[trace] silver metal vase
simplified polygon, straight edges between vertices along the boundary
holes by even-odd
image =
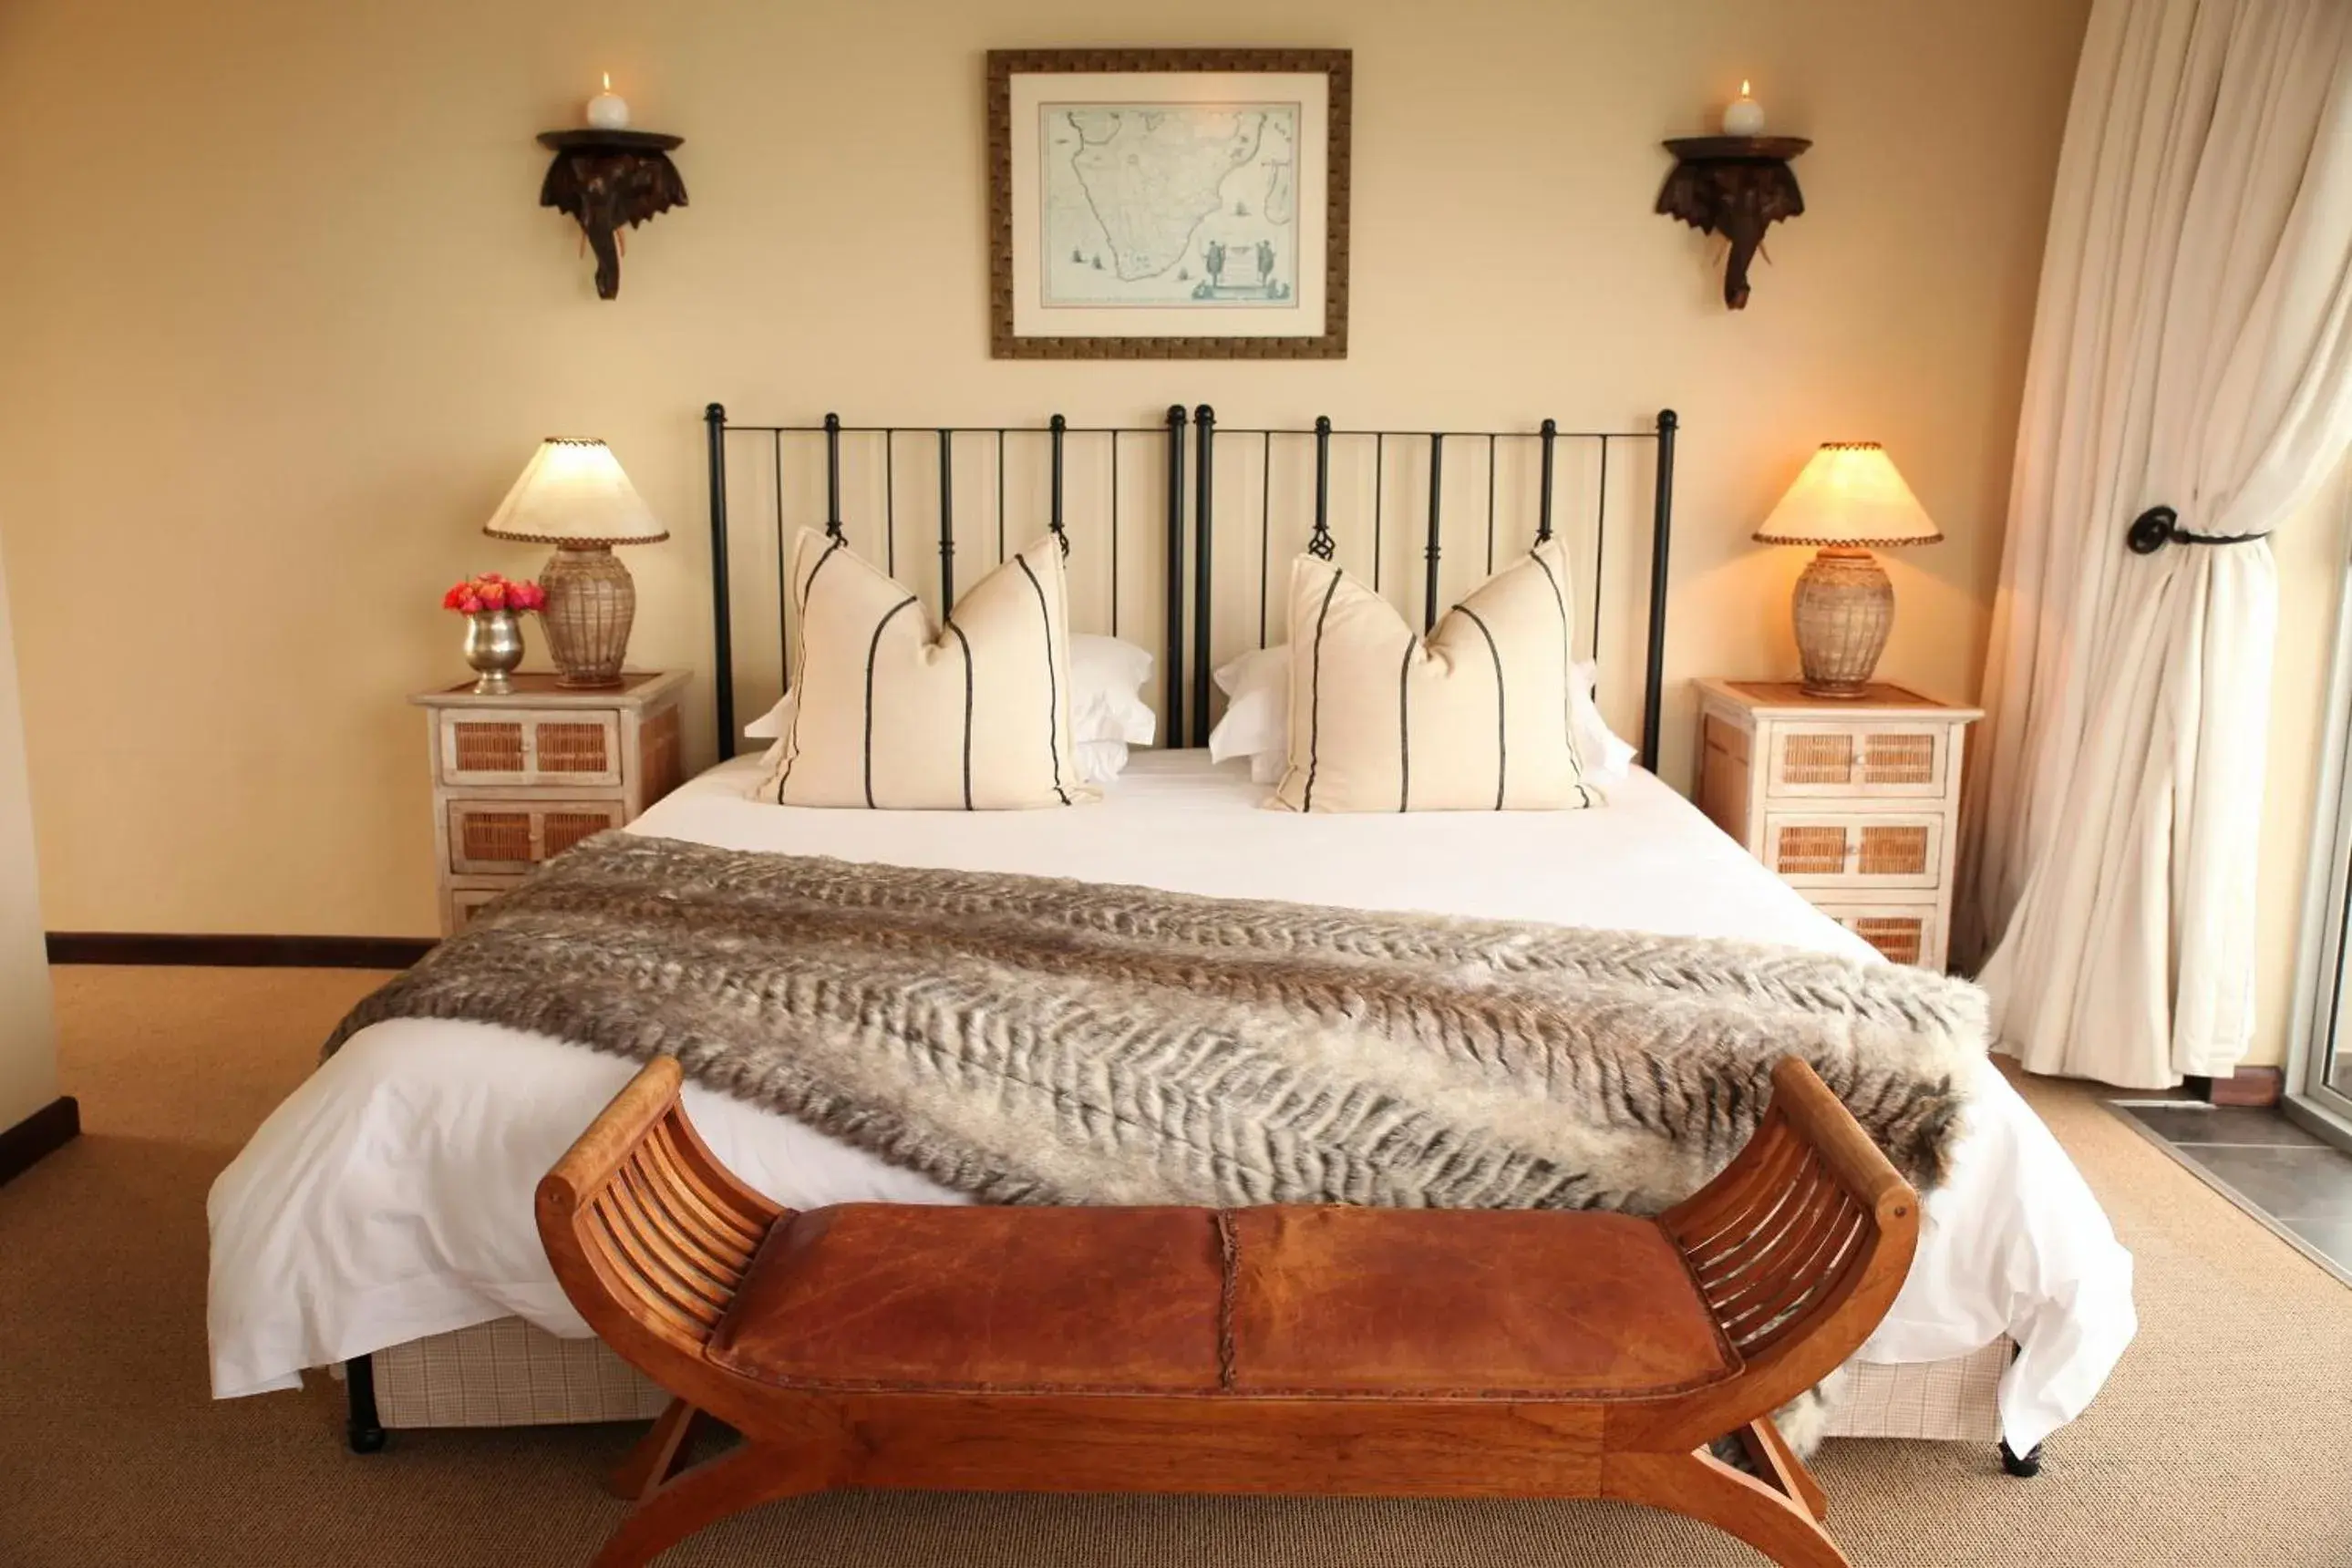
[[[493,695],[511,693],[513,687],[509,676],[522,663],[524,649],[519,613],[510,609],[487,609],[467,615],[463,653],[469,666],[478,672],[473,689],[477,694]]]

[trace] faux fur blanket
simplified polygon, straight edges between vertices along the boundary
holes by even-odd
[[[1918,1186],[1939,1184],[1987,1027],[1980,992],[1920,971],[1735,942],[1195,897],[1135,888],[733,851],[613,832],[562,856],[352,1013],[325,1047],[394,1016],[469,1019],[529,1029],[634,1059],[673,1054],[694,1081],[782,1113],[985,1202],[1236,1205],[1320,1201],[1458,1207],[1585,1206],[1652,1214],[1701,1185],[1753,1131],[1777,1058],[1802,1054]]]

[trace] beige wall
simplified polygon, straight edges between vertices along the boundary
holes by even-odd
[[[240,0],[208,5],[16,0],[0,10],[0,144],[10,148],[12,237],[0,250],[0,524],[14,570],[47,911],[57,928],[421,934],[434,926],[422,722],[403,694],[460,672],[437,591],[462,569],[532,570],[540,552],[475,533],[541,434],[603,434],[679,538],[631,557],[642,591],[639,660],[708,668],[699,408],[714,398],[753,418],[849,414],[918,420],[1150,417],[1172,398],[1214,401],[1228,419],[1633,425],[1667,404],[1685,416],[1672,673],[1786,671],[1785,591],[1803,558],[1744,538],[1820,439],[1884,439],[1950,540],[1894,563],[1903,609],[1885,674],[1966,698],[1977,680],[2042,235],[2084,0],[1991,0],[1964,8],[1852,1],[1196,2],[1175,13],[1050,0],[872,5]],[[985,356],[980,57],[988,46],[1175,43],[1348,45],[1357,52],[1352,358],[1334,364],[1000,364]],[[1800,167],[1811,213],[1775,231],[1748,311],[1724,312],[1704,240],[1649,210],[1665,166],[1657,138],[1693,132],[1747,73],[1783,129],[1817,139]],[[564,221],[536,207],[540,128],[567,122],[603,67],[652,126],[677,131],[693,205],[634,235],[619,302],[598,303]],[[1685,771],[1690,709],[1678,685],[1666,771]]]
[[[48,1104],[58,1093],[52,999],[46,958],[20,704],[5,570],[0,570],[0,1132]]]

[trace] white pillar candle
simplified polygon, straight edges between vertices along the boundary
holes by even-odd
[[[626,129],[629,123],[629,110],[626,101],[611,91],[609,72],[603,74],[603,90],[587,102],[585,115],[588,124],[596,129],[611,131]]]
[[[1722,118],[1724,134],[1739,137],[1755,137],[1763,134],[1766,122],[1762,106],[1751,96],[1749,81],[1742,79],[1739,97],[1725,108]]]

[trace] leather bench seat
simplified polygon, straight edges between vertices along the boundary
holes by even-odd
[[[1696,1388],[1736,1375],[1741,1363],[1705,1306],[1680,1250],[1654,1222],[1619,1215],[1543,1211],[1440,1211],[1309,1206],[1215,1210],[1184,1207],[1010,1208],[848,1204],[785,1216],[765,1239],[704,1352],[719,1367],[776,1386],[904,1390],[1388,1397],[1630,1398]]]

